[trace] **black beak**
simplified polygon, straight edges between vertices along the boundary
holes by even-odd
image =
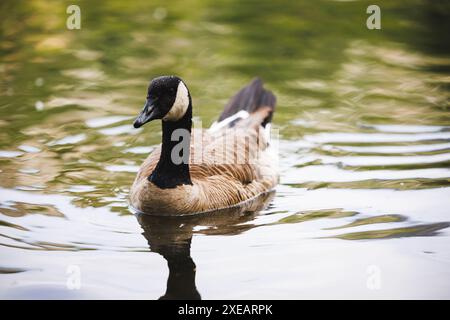
[[[154,101],[150,99],[147,99],[147,100],[143,108],[143,109],[139,115],[135,120],[133,124],[134,128],[138,128],[145,124],[146,123],[157,118],[157,116],[155,110]]]

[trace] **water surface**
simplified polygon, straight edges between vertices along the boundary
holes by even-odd
[[[365,27],[367,1],[245,1],[107,1],[79,1],[82,14],[82,30],[65,29],[67,1],[36,1],[2,1],[0,5],[0,200],[0,298],[131,298],[144,299],[171,298],[290,298],[450,298],[450,199],[449,26],[450,8],[445,2],[419,1],[378,1],[382,11],[382,30],[369,30]],[[260,76],[279,98],[274,123],[280,134],[279,150],[281,182],[274,194],[266,195],[250,208],[208,216],[174,219],[137,217],[128,210],[127,195],[139,165],[161,138],[157,122],[135,131],[130,124],[144,102],[148,80],[162,74],[178,74],[187,82],[193,96],[195,123],[210,126],[230,96],[255,76]],[[82,287],[72,291],[75,276]]]

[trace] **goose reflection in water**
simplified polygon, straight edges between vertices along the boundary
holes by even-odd
[[[258,213],[266,208],[274,196],[274,192],[269,192],[261,195],[239,206],[190,216],[156,216],[143,213],[136,213],[137,219],[144,231],[143,234],[149,245],[150,250],[163,256],[168,263],[169,273],[165,294],[159,298],[160,300],[173,299],[199,300],[201,296],[196,287],[195,279],[196,273],[196,266],[191,256],[191,246],[193,234],[214,235],[236,235],[251,229],[254,225],[245,223],[253,220]],[[200,226],[205,228],[195,228]]]

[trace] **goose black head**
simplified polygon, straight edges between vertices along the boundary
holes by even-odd
[[[161,119],[164,121],[178,121],[185,115],[191,103],[191,100],[189,92],[185,84],[179,77],[173,76],[163,76],[153,79],[149,84],[146,102],[142,111],[133,123],[134,128],[138,128],[146,123],[156,119]]]

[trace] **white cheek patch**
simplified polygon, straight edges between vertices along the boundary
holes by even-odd
[[[182,81],[180,81],[177,89],[177,93],[175,101],[173,105],[169,111],[163,118],[164,121],[176,121],[182,118],[186,112],[189,105],[189,96],[187,87],[186,87]]]

